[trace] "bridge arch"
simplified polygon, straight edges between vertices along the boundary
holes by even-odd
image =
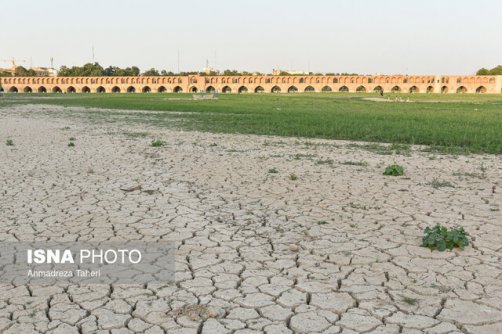
[[[332,92],[332,88],[331,87],[326,85],[327,86],[322,87],[321,91],[324,92]]]
[[[482,94],[486,93],[487,89],[483,86],[481,86],[477,88],[476,91],[477,94]]]
[[[349,92],[349,88],[348,87],[344,85],[345,86],[343,86],[339,88],[339,92]]]
[[[54,88],[53,86],[52,92],[55,93],[62,93],[62,91],[60,87],[56,86]]]
[[[410,86],[409,93],[413,94],[415,93],[419,93],[419,90],[417,86],[412,86],[411,88]]]
[[[241,86],[240,88],[239,86],[238,93],[242,94],[240,93],[246,93],[248,92],[248,88],[245,86]]]
[[[128,92],[126,93],[135,93],[136,91],[135,87],[133,86],[129,86],[126,91]]]
[[[433,93],[434,91],[434,90],[433,86],[428,86],[426,90],[426,93],[429,94]]]
[[[383,88],[379,85],[377,86],[373,89],[373,91],[378,93],[382,93],[384,92]]]
[[[315,92],[315,90],[313,86],[307,86],[304,90],[304,92]]]
[[[264,92],[264,88],[261,86],[257,86],[254,91],[256,92],[254,93],[262,93]]]
[[[32,93],[32,88],[28,86],[26,86],[23,90],[24,93]]]
[[[298,92],[298,91],[297,87],[293,86],[290,86],[288,89],[288,93],[294,93]]]
[[[8,92],[13,93],[18,93],[18,89],[14,86],[13,86],[9,88]]]
[[[67,93],[76,93],[76,89],[72,86],[69,86],[67,89]]]
[[[188,90],[192,93],[197,93],[197,87],[195,86],[193,86]]]
[[[222,89],[222,93],[231,93],[232,91],[231,87],[227,86],[224,86]]]
[[[39,92],[37,93],[47,93],[47,89],[43,86],[40,86],[37,91]]]
[[[105,93],[106,91],[104,87],[103,86],[99,86],[96,90],[97,93]]]
[[[209,94],[215,93],[215,88],[213,86],[210,86],[206,87],[206,93],[210,93]]]
[[[160,86],[157,90],[158,93],[165,93],[167,90],[165,86]]]
[[[89,87],[88,86],[84,86],[81,91],[83,93],[90,93],[91,91]]]
[[[120,93],[121,91],[121,90],[118,86],[114,86],[111,91],[113,92],[111,93]]]
[[[278,86],[273,86],[271,90],[272,93],[279,93],[281,92],[281,88]]]
[[[441,93],[444,94],[448,93],[449,90],[447,86],[442,86],[441,89]]]
[[[467,93],[467,91],[466,87],[462,86],[461,86],[457,88],[456,93],[462,94]]]
[[[183,91],[182,87],[178,86],[176,86],[173,90],[174,93],[182,93]]]
[[[151,88],[148,86],[144,86],[142,89],[142,93],[149,93],[151,92]]]
[[[361,85],[356,88],[356,92],[366,92],[366,88],[362,85]]]
[[[400,87],[396,85],[397,86],[392,87],[391,92],[395,93],[399,93],[401,92],[401,88]]]

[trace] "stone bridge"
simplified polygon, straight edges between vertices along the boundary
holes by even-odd
[[[285,93],[308,92],[366,92],[425,93],[483,93],[498,94],[502,93],[502,76],[406,76],[402,75],[390,76],[385,75],[371,76],[206,76],[194,75],[192,76],[157,76],[119,77],[6,77],[0,78],[1,83],[5,92],[14,93],[148,93],[153,92],[196,93],[201,91],[227,93]]]

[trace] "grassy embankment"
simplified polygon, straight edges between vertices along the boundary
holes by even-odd
[[[119,121],[136,122],[165,127],[175,127],[184,129],[226,133],[239,133],[352,140],[407,144],[426,144],[447,152],[502,153],[502,95],[445,95],[405,94],[387,95],[392,99],[399,96],[405,101],[408,97],[413,102],[381,102],[369,101],[364,98],[379,98],[374,94],[354,94],[338,93],[316,94],[266,94],[220,95],[218,100],[192,101],[189,94],[73,94],[69,95],[10,94],[0,101],[0,106],[22,103],[45,104],[102,108],[158,111],[150,113],[134,113],[117,110],[102,111],[87,109],[77,116],[97,121]]]

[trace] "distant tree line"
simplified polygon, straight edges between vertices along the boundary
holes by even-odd
[[[502,65],[500,65],[491,69],[482,68],[479,70],[478,70],[476,74],[479,75],[502,75]]]
[[[57,76],[69,77],[72,76],[138,76],[140,73],[140,69],[135,66],[125,68],[121,68],[114,66],[110,66],[104,69],[100,64],[96,62],[97,63],[88,63],[81,66],[71,66],[73,67],[61,66]]]
[[[148,76],[171,76],[202,75],[204,76],[209,75],[218,75],[218,72],[213,72],[207,73],[194,71],[190,72],[184,72],[176,73],[169,71],[152,68],[141,73],[140,69],[136,66],[122,68],[115,66],[111,66],[104,68],[98,63],[88,63],[82,66],[71,66],[73,67],[62,66],[59,71],[58,76],[66,77],[75,76],[141,76],[139,75]],[[226,75],[252,75],[248,72],[240,72],[233,70],[225,70],[223,74]]]
[[[36,76],[36,72],[32,69],[26,69],[25,67],[21,66],[17,66],[14,73],[14,76],[21,77],[29,77]],[[0,71],[0,77],[8,77],[12,76],[12,73],[10,72]]]
[[[264,75],[263,73],[233,70],[227,69],[222,72],[212,71],[208,73],[195,71],[174,73],[173,71],[159,70],[152,68],[143,72],[136,66],[122,68],[115,66],[109,66],[105,68],[96,62],[94,63],[87,63],[82,66],[75,66],[69,67],[65,66],[61,66],[58,75],[62,77],[87,76],[141,76],[185,76],[190,75],[213,76],[219,75],[230,76],[241,76]],[[32,69],[27,69],[22,66],[17,66],[14,75],[18,77],[25,77],[36,76],[36,72]],[[502,65],[490,70],[482,69],[478,71],[478,75],[489,75],[502,74]],[[309,75],[324,76],[333,76],[337,75],[342,76],[355,76],[360,75],[355,73],[316,73],[310,72]],[[0,71],[0,77],[8,77],[13,75],[9,72],[4,72]],[[287,72],[281,72],[280,76],[287,76],[292,75]]]

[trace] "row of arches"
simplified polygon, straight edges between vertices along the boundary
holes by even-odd
[[[241,85],[262,85],[267,84],[276,85],[315,84],[319,85],[340,84],[353,84],[357,85],[362,84],[374,84],[378,85],[383,84],[397,85],[408,84],[428,84],[439,83],[446,84],[455,82],[459,85],[473,84],[483,85],[496,84],[496,76],[406,76],[402,75],[394,76],[334,76],[330,75],[288,76],[271,76],[267,75],[259,76],[200,76],[196,75],[192,76],[124,77],[6,77],[1,79],[3,84],[14,85],[55,85],[59,86],[64,85],[127,85],[178,85],[182,86],[185,83],[195,84],[205,82],[206,85],[234,84]]]
[[[296,93],[300,90],[294,85],[287,88],[287,93]],[[273,86],[270,91],[272,93],[281,93],[282,91],[281,87],[277,86]],[[320,91],[323,92],[331,92],[333,91],[332,87],[325,85],[327,86],[322,87]],[[367,92],[366,87],[361,85],[356,88],[355,92]],[[337,89],[340,92],[351,92],[348,86],[343,86]],[[308,86],[302,91],[307,92],[316,92],[316,89],[312,86]],[[242,86],[238,89],[238,93],[247,93],[248,89],[246,86]],[[419,91],[418,86],[412,86],[409,90],[410,93],[418,93]],[[222,93],[231,93],[232,89],[228,86],[222,88]],[[382,86],[377,86],[372,90],[375,92],[383,92],[384,90]],[[401,92],[401,88],[399,86],[395,86],[390,91],[396,93]],[[266,91],[260,85],[255,89],[255,93],[262,92]],[[206,90],[207,93],[216,91],[213,86],[209,86]],[[433,88],[431,85],[428,89],[428,92],[432,92]]]
[[[27,93],[34,93],[33,87],[27,86],[22,89],[22,92]],[[63,93],[63,90],[58,86],[56,86],[51,89],[51,93]],[[91,88],[85,86],[80,89],[80,93],[92,93]],[[48,91],[45,86],[41,86],[37,88],[36,92],[41,93],[47,93]],[[65,92],[68,93],[77,93],[77,89],[73,86],[69,86]],[[130,93],[136,93],[136,88],[132,86],[128,86],[125,92]],[[97,93],[106,93],[107,91],[103,86],[99,86],[95,91]],[[120,87],[114,86],[110,91],[113,93],[121,93],[122,91]],[[153,90],[148,86],[144,86],[141,90],[142,93],[149,93]],[[161,85],[157,90],[158,93],[162,93],[167,92],[167,88]],[[19,89],[14,86],[9,88],[8,92],[13,93],[18,93]],[[174,93],[182,93],[183,91],[182,87],[176,86],[173,90]]]
[[[138,89],[132,85],[123,90],[118,86],[113,86],[109,92],[116,93],[136,93]],[[470,92],[465,86],[461,86],[456,89],[456,93],[462,94]],[[475,89],[475,93],[482,94],[487,92],[486,86],[480,86]],[[296,86],[292,85],[284,92],[291,93],[296,93],[300,91]],[[282,88],[276,85],[271,88],[270,93],[282,93]],[[237,92],[241,94],[250,92],[247,86],[242,86],[238,88]],[[420,89],[416,86],[413,86],[408,89],[407,93],[420,93]],[[390,92],[394,93],[398,93],[402,92],[402,88],[396,85],[391,88]],[[229,86],[224,86],[221,91],[223,94],[232,93],[232,88]],[[366,92],[369,90],[363,85],[359,85],[354,92]],[[146,93],[152,92],[151,86],[143,86],[139,92]],[[215,86],[207,86],[204,92],[211,93],[217,92]],[[86,85],[80,89],[79,93],[91,93],[91,89]],[[63,91],[58,85],[51,89],[51,93],[63,93]],[[321,88],[320,92],[332,92],[333,88],[327,85]],[[27,86],[21,90],[25,93],[34,93],[33,87]],[[45,86],[41,86],[35,90],[39,93],[47,93],[48,91]],[[105,93],[108,91],[102,86],[98,86],[95,91],[97,93]],[[350,88],[345,85],[337,89],[340,92],[350,92]],[[77,89],[70,85],[65,92],[68,93],[77,93]],[[253,91],[256,93],[262,93],[266,90],[261,86],[257,86]],[[156,92],[161,93],[167,92],[167,89],[164,85],[157,88]],[[175,93],[182,93],[184,89],[180,86],[176,86],[172,91]],[[302,91],[307,92],[317,92],[313,86],[308,86]],[[379,85],[372,89],[373,92],[384,92],[383,87]],[[13,93],[20,92],[17,87],[13,86],[9,88],[8,92]],[[435,92],[433,86],[427,86],[425,93],[431,93]],[[448,86],[441,86],[441,93],[445,94],[449,92]],[[193,86],[189,90],[190,93],[198,93],[197,87]]]
[[[271,84],[275,85],[284,84],[365,84],[415,84],[434,83],[434,76],[410,76],[412,77],[405,76],[254,76],[250,77],[240,76],[229,77],[221,76],[213,76],[209,77],[205,77],[204,80],[207,85],[228,84]],[[193,77],[190,82],[193,83],[197,83],[197,79]]]
[[[487,93],[487,88],[483,86],[476,87],[475,93],[482,94]],[[418,86],[413,86],[408,89],[407,93],[420,93],[420,90]],[[287,88],[287,93],[296,93],[300,90],[294,85]],[[395,93],[402,93],[402,88],[396,85],[391,88],[390,92]],[[466,86],[461,86],[456,89],[456,93],[468,93]],[[354,90],[357,92],[363,93],[368,91],[366,87],[361,85]],[[321,92],[331,92],[333,91],[332,87],[326,85],[321,88]],[[283,90],[278,86],[273,86],[270,92],[273,93],[279,93]],[[249,89],[245,86],[241,86],[238,90],[238,93],[247,93]],[[313,86],[307,86],[304,90],[304,92],[317,92]],[[377,86],[373,88],[373,92],[384,92],[383,86]],[[222,90],[223,93],[231,93],[232,89],[228,86],[224,86]],[[339,92],[350,92],[349,87],[343,86],[338,89]],[[425,91],[427,93],[434,93],[434,86],[428,86]],[[206,92],[211,93],[215,91],[215,88],[213,86],[209,86],[206,90]],[[449,89],[446,85],[441,88],[441,93],[448,93]],[[263,92],[265,91],[262,86],[258,86],[255,90],[255,92]]]

